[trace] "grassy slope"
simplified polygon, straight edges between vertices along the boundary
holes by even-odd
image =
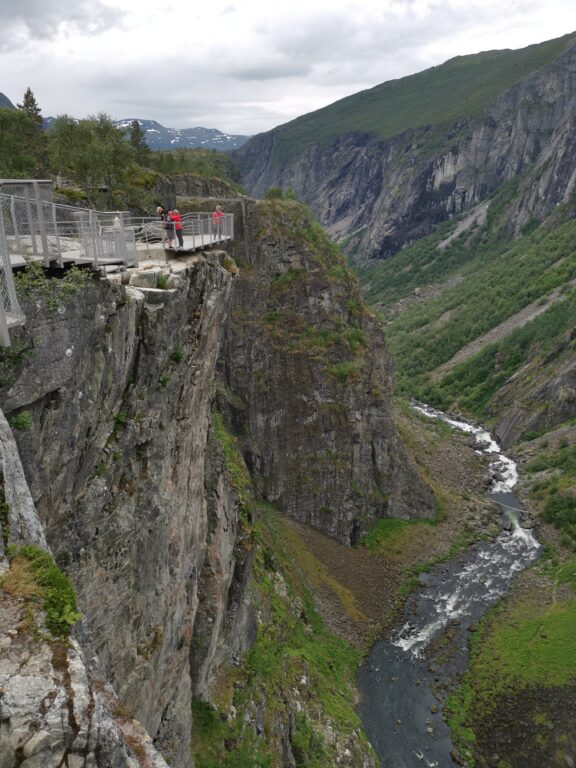
[[[551,362],[550,353],[559,345],[564,334],[572,328],[576,314],[576,290],[567,284],[576,277],[576,221],[558,212],[550,222],[540,225],[515,242],[499,241],[495,219],[483,230],[464,233],[442,252],[436,247],[446,234],[439,232],[405,249],[395,257],[372,268],[359,269],[359,276],[365,286],[368,300],[379,308],[387,322],[386,331],[389,344],[396,358],[400,391],[432,401],[440,407],[458,407],[478,418],[485,418],[488,403],[493,414],[498,412],[498,404],[491,401],[501,385],[537,354]],[[525,306],[543,299],[555,288],[561,288],[561,297],[538,317],[449,371],[435,384],[430,374],[468,343],[514,315]],[[408,300],[402,311],[392,316],[390,310],[400,300]],[[494,203],[496,209],[500,200],[496,197]]]
[[[573,694],[576,681],[576,663],[573,652],[574,632],[576,625],[576,560],[560,562],[545,560],[530,573],[523,574],[507,601],[500,604],[481,621],[471,640],[472,651],[470,668],[461,686],[449,699],[450,725],[470,768],[485,765],[481,754],[499,754],[498,768],[531,768],[545,765],[550,768],[568,765],[575,748]]]
[[[576,340],[569,338],[576,321],[576,289],[568,285],[576,275],[576,222],[573,217],[573,205],[556,211],[545,223],[531,222],[522,237],[512,242],[500,239],[500,225],[515,194],[516,181],[502,188],[491,202],[487,226],[463,234],[442,252],[437,246],[456,225],[448,222],[441,231],[410,246],[386,262],[358,270],[369,300],[380,310],[387,323],[387,339],[396,357],[400,389],[406,395],[414,395],[444,408],[458,409],[486,423],[502,412],[500,389],[512,379],[519,399],[535,382],[552,379],[561,366],[574,359]],[[574,418],[562,424],[551,424],[544,434],[525,434],[525,442],[518,446],[526,482],[523,494],[560,535],[547,528],[539,534],[555,555],[523,576],[509,598],[482,623],[474,639],[471,670],[451,702],[453,732],[470,765],[483,766],[497,753],[499,768],[564,765],[576,747],[572,735],[574,713],[570,703],[576,681],[576,659],[573,653],[576,606],[573,551],[576,545],[576,472]],[[559,300],[535,319],[484,348],[434,382],[430,374],[466,344],[533,302],[537,303],[557,287],[561,290]],[[510,717],[509,712],[522,712],[522,718]]]
[[[383,140],[410,129],[449,123],[461,118],[476,118],[494,98],[536,70],[550,63],[565,51],[569,44],[576,40],[576,35],[573,34],[518,50],[491,51],[452,59],[441,65],[401,79],[390,81],[340,100],[329,106],[298,118],[277,129],[276,153],[284,159],[300,154],[307,145],[319,143],[324,144],[347,132],[367,132]]]

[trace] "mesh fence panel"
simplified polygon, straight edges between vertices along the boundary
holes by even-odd
[[[0,194],[0,208],[5,229],[7,250],[13,267],[22,266],[30,260],[42,260],[46,266],[57,264],[62,267],[65,262],[89,262],[96,267],[111,263],[120,263],[128,266],[136,263],[136,251],[134,231],[124,226],[124,214],[117,212],[105,212],[83,209],[51,202],[31,195],[28,187],[23,187],[23,196]]]
[[[19,305],[16,293],[12,268],[7,245],[7,239],[4,227],[3,217],[0,216],[0,300],[3,304],[8,327],[24,324],[25,316]]]
[[[0,193],[8,195],[14,195],[20,197],[24,197],[27,191],[33,197],[38,197],[42,200],[52,203],[53,197],[53,183],[49,180],[22,180],[14,179],[10,180],[4,179],[0,179]]]

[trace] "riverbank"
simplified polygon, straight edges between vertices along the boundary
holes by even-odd
[[[574,656],[574,633],[576,629],[576,559],[546,559],[519,575],[508,597],[484,618],[471,637],[471,664],[460,688],[451,701],[453,733],[471,768],[571,768],[576,765],[576,734],[574,730],[576,715],[576,660]]]
[[[360,713],[364,729],[384,768],[410,768],[418,761],[431,768],[463,761],[446,722],[448,708],[453,714],[451,725],[460,726],[459,716],[471,695],[463,684],[457,694],[450,695],[465,674],[469,664],[469,634],[489,608],[509,592],[515,576],[538,558],[541,549],[532,533],[518,525],[521,514],[518,501],[511,491],[518,482],[516,463],[503,453],[497,443],[487,431],[446,415],[427,406],[415,404],[415,409],[427,417],[473,437],[475,453],[489,458],[488,471],[492,479],[488,499],[497,501],[502,510],[501,518],[502,530],[493,541],[472,544],[460,555],[434,567],[420,576],[421,588],[409,596],[403,611],[402,624],[374,646],[359,671]],[[465,728],[456,728],[458,735],[466,734]],[[471,749],[463,753],[469,758]],[[448,695],[450,707],[446,707]]]
[[[286,520],[286,544],[295,562],[312,588],[317,608],[330,629],[366,653],[375,640],[393,626],[409,593],[418,583],[418,574],[463,550],[472,542],[495,537],[499,531],[497,507],[486,502],[487,465],[483,458],[474,453],[469,436],[453,432],[447,425],[433,421],[415,412],[404,403],[398,403],[396,422],[413,460],[434,487],[438,506],[437,518],[434,522],[381,520],[361,545],[352,548],[344,546],[315,530]]]
[[[543,557],[533,567],[520,573],[506,599],[490,612],[471,635],[472,656],[469,670],[451,704],[453,733],[469,765],[478,768],[568,768],[576,767],[576,657],[574,653],[574,638],[576,634],[576,560],[573,543],[564,530],[549,525],[539,517],[537,525],[538,538],[542,545]],[[538,474],[531,470],[536,457],[574,444],[573,428],[568,426],[516,446],[515,453],[519,463],[521,481],[515,492],[525,506],[529,506],[533,514],[543,515],[552,483],[568,487],[570,474],[552,468]]]

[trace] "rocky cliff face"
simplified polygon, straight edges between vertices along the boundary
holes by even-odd
[[[258,203],[252,201],[245,205],[245,238],[238,237],[235,253],[242,267],[235,290],[222,353],[222,406],[235,433],[239,435],[245,459],[264,498],[289,515],[349,544],[379,516],[428,517],[434,514],[433,496],[409,461],[392,420],[393,364],[384,344],[381,326],[364,306],[356,282],[333,247],[302,206],[290,202]]]
[[[137,715],[174,766],[189,766],[191,678],[189,668],[190,645],[198,601],[198,578],[209,545],[204,460],[210,413],[210,386],[231,289],[231,275],[217,265],[203,263],[181,271],[186,286],[178,290],[145,291],[99,281],[84,288],[59,306],[48,309],[41,299],[27,307],[27,323],[16,343],[28,350],[12,383],[2,391],[2,401],[9,418],[25,413],[29,429],[17,433],[25,472],[49,543],[58,562],[73,580],[90,632],[84,645],[93,645],[103,675],[112,682],[127,710]],[[232,571],[233,527],[224,546],[225,570]]]
[[[309,205],[334,238],[342,241],[346,251],[359,261],[385,257],[398,251],[403,245],[429,234],[437,224],[483,201],[502,183],[518,178],[519,185],[516,208],[506,225],[510,231],[519,231],[532,217],[541,218],[557,204],[567,200],[576,187],[576,157],[572,137],[576,120],[576,47],[571,48],[551,65],[542,68],[497,98],[480,117],[408,131],[381,142],[369,134],[345,134],[326,146],[311,144],[291,160],[283,160],[276,149],[279,137],[275,131],[252,138],[239,153],[245,171],[244,183],[253,194],[261,195],[271,186],[291,187]]]
[[[119,277],[50,285],[42,278],[28,280],[27,325],[13,333],[14,348],[0,359],[0,401],[16,435],[30,497],[28,507],[15,496],[8,500],[11,507],[37,512],[42,528],[12,518],[8,528],[16,543],[33,541],[49,549],[76,589],[83,618],[64,662],[49,662],[50,646],[29,646],[9,634],[0,649],[13,655],[6,675],[12,680],[25,654],[53,685],[44,689],[72,712],[63,742],[73,743],[70,766],[101,749],[99,768],[163,765],[157,749],[174,768],[191,768],[192,700],[210,700],[220,668],[235,665],[265,629],[274,637],[289,615],[292,630],[321,645],[326,642],[296,593],[290,595],[271,548],[259,543],[251,487],[281,510],[350,544],[378,516],[429,517],[435,512],[431,493],[407,458],[390,416],[394,372],[377,322],[362,304],[358,289],[344,263],[301,205],[237,201],[232,205],[239,223],[234,247],[241,273],[224,253],[172,262],[168,290],[153,288],[150,273],[134,275],[129,286]],[[350,727],[342,734],[325,714],[307,674],[307,662],[298,660],[281,673],[286,685],[302,689],[276,698],[273,685],[265,692],[251,672],[241,714],[231,705],[226,716],[239,726],[233,739],[220,744],[225,752],[254,742],[260,750],[278,750],[275,766],[296,766],[303,739],[313,745],[316,731],[342,766],[373,766],[368,747]],[[18,755],[26,768],[57,763],[58,750],[45,752],[55,723],[42,720],[43,738]],[[231,468],[230,446],[237,442],[226,430],[237,432],[242,453]],[[102,747],[93,738],[93,723],[102,725]],[[76,705],[71,705],[70,684],[83,692]],[[211,415],[215,393],[222,414]],[[17,734],[12,741],[18,751],[25,743]],[[101,710],[109,713],[95,722],[90,717]]]

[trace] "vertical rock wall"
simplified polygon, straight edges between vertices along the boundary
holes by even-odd
[[[179,768],[190,765],[191,700],[190,647],[198,601],[198,578],[206,556],[209,525],[205,488],[204,459],[210,413],[211,384],[233,277],[216,264],[199,263],[188,268],[186,288],[172,291],[141,291],[100,281],[83,289],[53,310],[41,304],[27,307],[27,323],[15,343],[27,347],[12,382],[0,395],[8,416],[26,413],[32,426],[17,436],[27,477],[48,541],[58,562],[73,580],[90,632],[82,640],[98,654],[100,670],[114,685],[127,710],[139,718],[171,763]],[[224,551],[222,569],[231,568],[232,544]]]
[[[386,257],[431,232],[440,223],[486,200],[502,183],[518,179],[517,203],[509,218],[508,233],[518,232],[532,217],[543,218],[556,204],[568,202],[576,187],[576,152],[572,138],[576,121],[576,46],[572,46],[553,63],[534,72],[493,100],[483,114],[405,131],[383,141],[368,132],[342,134],[329,143],[316,143],[313,134],[300,153],[287,160],[281,159],[282,127],[254,137],[236,153],[245,168],[243,182],[253,195],[262,195],[269,187],[291,188],[306,202],[334,238],[344,241],[347,252],[358,261]]]
[[[384,342],[381,326],[364,306],[357,284],[336,251],[302,206],[296,203],[245,201],[245,237],[238,237],[234,253],[241,267],[228,322],[222,356],[222,388],[219,399],[229,423],[242,442],[244,457],[263,496],[291,516],[318,528],[344,542],[351,543],[378,517],[431,517],[434,513],[433,495],[408,458],[394,426],[392,414],[393,364]]]

